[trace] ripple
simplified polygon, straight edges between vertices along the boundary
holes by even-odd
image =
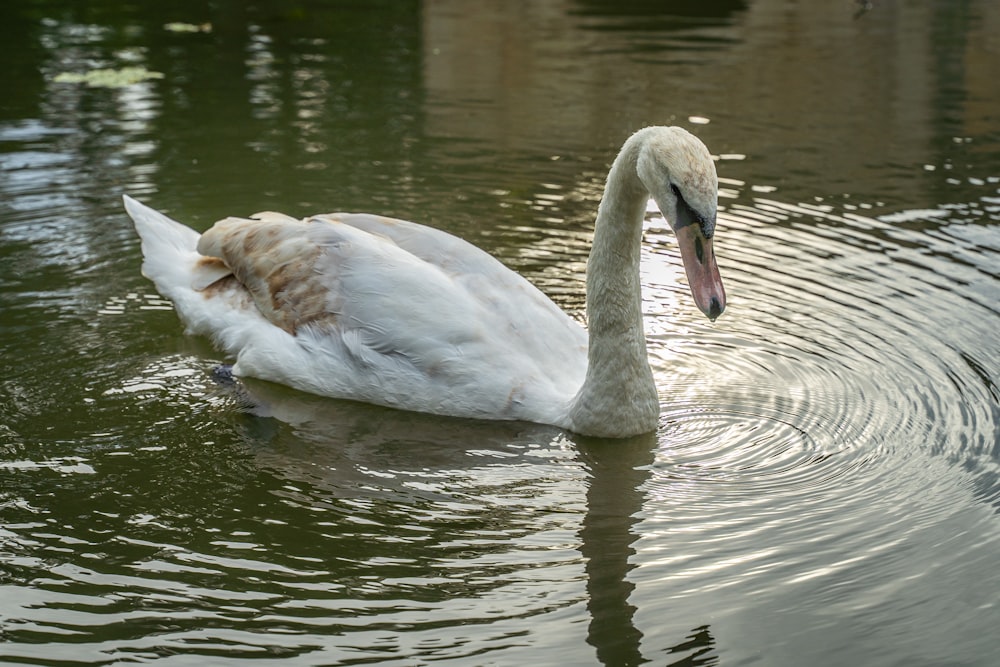
[[[998,507],[1000,408],[995,379],[1000,376],[995,231],[953,216],[950,211],[906,211],[872,218],[829,206],[736,198],[720,216],[719,259],[731,300],[726,315],[712,325],[688,315],[681,273],[670,268],[647,271],[646,313],[680,313],[681,328],[655,327],[648,340],[663,404],[660,440],[645,488],[651,503],[643,509],[638,549],[670,543],[671,548],[644,563],[638,582],[671,582],[658,600],[640,599],[652,613],[669,614],[669,604],[683,597],[687,606],[707,593],[738,587],[752,595],[778,596],[793,610],[826,599],[832,607],[846,602],[834,583],[852,590],[858,608],[876,607],[895,595],[878,577],[911,571],[927,534],[956,519],[956,507],[977,503],[988,512],[962,516],[963,526],[981,525]],[[967,539],[954,559],[981,558],[989,547]],[[655,229],[646,234],[654,253],[673,253]],[[731,600],[729,614],[750,611],[751,604]]]

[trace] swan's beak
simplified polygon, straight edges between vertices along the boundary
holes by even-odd
[[[675,231],[691,292],[699,309],[713,321],[722,314],[726,306],[726,296],[714,253],[712,238],[706,238],[698,224],[686,224]]]

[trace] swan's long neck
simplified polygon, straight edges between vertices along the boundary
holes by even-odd
[[[569,416],[574,430],[585,434],[599,436],[624,436],[648,432],[656,429],[659,412],[658,396],[647,356],[641,306],[640,260],[642,227],[649,193],[638,177],[636,168],[641,141],[635,134],[625,145],[612,166],[597,217],[593,245],[587,268],[587,311],[589,335],[588,367],[585,382],[571,405]]]

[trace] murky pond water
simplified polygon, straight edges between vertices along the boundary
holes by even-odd
[[[0,138],[0,662],[7,664],[242,664],[254,659],[293,664],[993,665],[1000,650],[1000,85],[1000,8],[988,1],[794,4],[777,0],[719,3],[709,12],[695,3],[456,3],[186,2],[144,6],[50,1],[2,5]],[[664,411],[656,434],[623,442],[594,442],[545,426],[451,420],[317,398],[256,381],[232,385],[212,378],[220,357],[205,340],[186,337],[170,307],[139,274],[140,248],[118,198],[126,191],[202,230],[230,212],[364,210],[427,222],[474,241],[529,277],[569,311],[582,315],[585,259],[606,168],[624,137],[646,124],[680,124],[699,134],[715,153],[722,184],[717,250],[731,303],[723,318],[709,324],[691,304],[670,231],[651,207],[644,242],[645,326]],[[142,65],[164,76],[113,90],[54,81],[60,73]],[[208,29],[165,30],[177,20]]]

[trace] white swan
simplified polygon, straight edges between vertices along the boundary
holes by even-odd
[[[313,393],[438,414],[489,419],[516,419],[551,424],[589,436],[622,437],[653,431],[658,424],[659,399],[647,358],[642,318],[639,269],[642,222],[650,194],[676,232],[692,295],[700,309],[713,320],[722,313],[726,300],[712,246],[717,208],[717,176],[712,158],[702,142],[680,127],[651,127],[638,131],[626,141],[611,169],[599,209],[587,272],[588,333],[535,287],[482,250],[447,233],[410,222],[363,214],[334,213],[297,220],[275,212],[221,220],[202,235],[125,195],[124,202],[142,240],[143,272],[172,303],[190,332],[210,336],[227,353],[235,357],[234,374],[276,381]]]

